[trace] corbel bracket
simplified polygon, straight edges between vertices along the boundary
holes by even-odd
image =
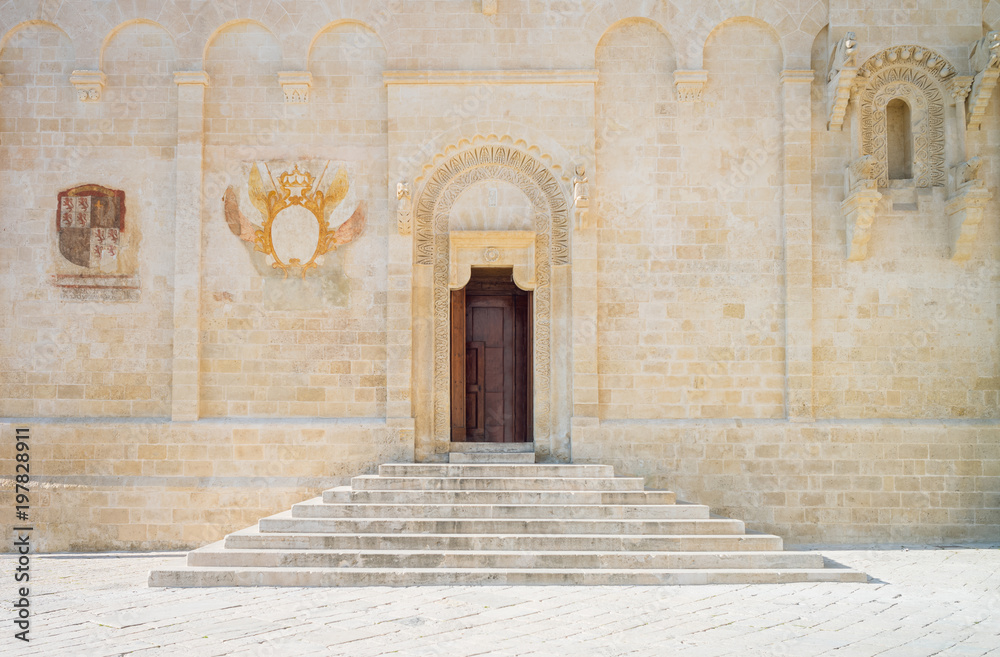
[[[993,31],[970,46],[970,62],[971,70],[975,72],[967,111],[968,127],[979,129],[987,109],[991,97],[1000,77],[1000,32]]]
[[[857,56],[857,44],[854,32],[848,32],[835,46],[831,54],[830,71],[827,84],[828,130],[842,130],[844,120],[847,108],[858,71],[856,60]]]

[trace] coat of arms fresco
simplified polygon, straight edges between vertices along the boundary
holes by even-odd
[[[97,184],[85,184],[57,193],[56,231],[59,252],[65,261],[57,265],[54,281],[59,290],[62,299],[72,301],[138,301],[140,284],[135,269],[135,246],[129,247],[129,237],[126,233],[126,215],[125,192],[108,188]]]
[[[252,223],[240,210],[237,192],[232,185],[228,187],[223,198],[225,219],[232,233],[265,255],[272,268],[281,271],[286,279],[290,271],[305,278],[307,273],[322,264],[324,255],[355,240],[363,232],[366,221],[366,205],[363,200],[358,203],[352,215],[337,228],[332,228],[329,222],[332,212],[346,199],[349,188],[347,171],[341,166],[324,191],[321,187],[327,168],[316,179],[309,171],[301,171],[297,164],[274,178],[268,166],[264,165],[272,188],[267,190],[259,166],[255,162],[250,169],[248,184],[248,197],[261,216],[261,224]]]
[[[99,185],[84,185],[58,193],[57,229],[60,253],[71,263],[87,268],[99,266],[102,260],[115,260],[118,256],[125,219],[125,196],[123,191],[110,189]]]

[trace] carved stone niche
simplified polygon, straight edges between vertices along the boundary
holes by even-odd
[[[947,93],[954,85],[956,71],[942,56],[928,49],[914,45],[893,46],[880,51],[855,68],[854,61],[857,44],[849,32],[833,49],[828,87],[829,129],[841,128],[850,105],[851,133],[855,158],[845,170],[845,199],[841,207],[847,226],[847,252],[849,260],[861,260],[867,256],[867,245],[882,189],[901,186],[911,189],[947,186],[945,129]],[[891,134],[889,130],[889,104],[898,100],[905,103],[910,120],[906,128],[912,136],[912,150],[906,156],[911,178],[890,181],[889,156]],[[956,147],[960,150],[965,127],[963,118]]]

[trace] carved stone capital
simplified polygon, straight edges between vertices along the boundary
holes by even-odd
[[[278,73],[279,83],[283,90],[286,103],[293,104],[304,104],[308,103],[310,90],[312,85],[312,74],[308,71],[283,71]]]
[[[174,73],[174,82],[178,85],[196,85],[209,86],[209,75],[204,71],[179,71]]]
[[[841,204],[841,211],[845,218],[846,234],[847,259],[853,261],[865,260],[868,253],[868,243],[871,237],[871,230],[877,205],[882,196],[876,189],[859,189],[847,197]]]
[[[678,100],[681,102],[701,102],[704,89],[708,78],[708,74],[706,70],[676,70],[674,73],[674,82],[677,93]]]
[[[949,90],[953,98],[956,102],[960,101],[964,101],[969,94],[973,84],[974,78],[970,76],[956,76],[950,80]]]
[[[95,70],[76,70],[71,73],[70,81],[76,88],[79,100],[85,102],[95,102],[100,100],[103,88],[106,83],[106,76],[101,71]]]

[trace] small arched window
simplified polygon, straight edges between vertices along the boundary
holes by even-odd
[[[893,180],[904,180],[913,178],[913,140],[911,126],[911,114],[909,105],[903,100],[897,98],[889,102],[886,107],[887,149],[888,179]]]

